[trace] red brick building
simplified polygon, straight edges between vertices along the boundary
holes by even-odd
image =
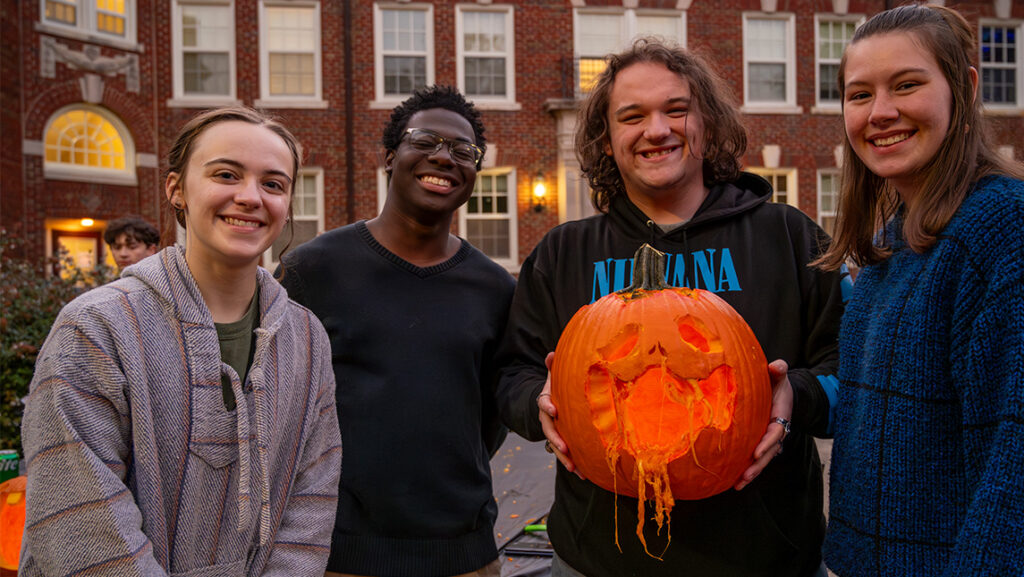
[[[579,177],[571,140],[576,105],[606,52],[622,48],[637,34],[654,33],[710,53],[744,107],[750,135],[747,169],[766,175],[776,187],[776,201],[792,203],[828,227],[837,189],[836,148],[844,138],[833,79],[843,45],[860,21],[898,2],[881,0],[391,0],[2,0],[0,58],[0,225],[27,239],[32,254],[49,254],[62,243],[84,264],[107,255],[100,236],[107,220],[133,212],[160,224],[167,242],[175,240],[174,225],[163,196],[161,176],[168,147],[181,123],[201,108],[237,102],[264,108],[281,117],[305,145],[307,156],[296,195],[296,240],[378,213],[385,187],[378,139],[390,109],[418,86],[433,83],[457,84],[483,111],[489,149],[473,200],[460,212],[457,231],[514,271],[549,227],[591,213],[588,189]],[[1024,25],[1024,3],[1019,0],[949,1],[979,28],[982,91],[998,144],[1006,154],[1024,157],[1024,56],[1020,40]],[[547,192],[542,198],[532,194],[539,183]],[[276,250],[265,259],[272,266]]]

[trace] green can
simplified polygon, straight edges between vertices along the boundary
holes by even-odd
[[[19,459],[17,451],[13,450],[0,450],[0,484],[19,475]]]

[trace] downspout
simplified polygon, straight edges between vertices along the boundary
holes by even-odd
[[[353,64],[352,35],[353,31],[352,20],[352,0],[345,0],[343,7],[344,32],[343,37],[344,63],[345,108],[344,129],[345,155],[346,168],[345,175],[346,199],[346,223],[352,223],[356,221],[355,196],[355,178],[354,127],[354,117]]]

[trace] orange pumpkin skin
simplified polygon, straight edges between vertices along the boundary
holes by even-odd
[[[703,499],[732,488],[753,461],[753,451],[765,432],[770,414],[771,387],[766,358],[753,332],[739,314],[722,299],[707,291],[667,286],[664,282],[664,255],[645,245],[634,260],[634,285],[581,308],[566,326],[558,342],[551,372],[552,400],[559,411],[555,426],[568,445],[570,458],[587,479],[603,488],[625,496],[656,500],[658,526],[677,500]],[[642,536],[643,506],[641,502],[638,535]]]
[[[0,568],[16,571],[18,566],[26,515],[25,510],[25,494],[27,477],[19,476],[0,484]]]

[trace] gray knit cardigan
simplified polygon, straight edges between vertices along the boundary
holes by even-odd
[[[221,360],[214,322],[190,273],[181,247],[171,247],[127,269],[119,280],[79,296],[61,311],[40,353],[25,410],[22,433],[28,467],[27,516],[20,571],[21,576],[76,574],[130,576],[324,575],[336,505],[341,452],[329,342],[320,322],[306,309],[289,300],[286,292],[264,269],[258,269],[260,319],[252,365],[245,383]],[[228,373],[238,403],[234,412],[224,409],[220,374]]]

